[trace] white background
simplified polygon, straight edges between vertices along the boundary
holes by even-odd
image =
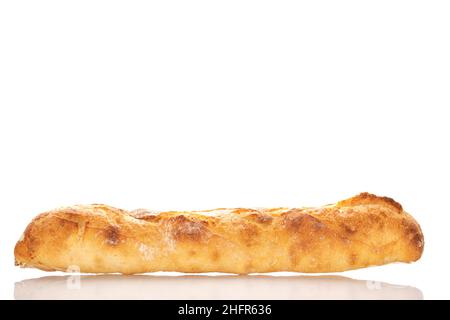
[[[45,272],[19,269],[13,266],[13,247],[27,224],[36,214],[55,207],[80,203],[105,203],[123,208],[182,209],[247,206],[310,206],[331,203],[364,191],[393,197],[420,222],[425,235],[425,251],[421,260],[413,264],[397,264],[344,273],[347,277],[414,286],[422,291],[424,298],[449,298],[450,236],[449,190],[450,24],[450,3],[446,1],[231,1],[90,1],[1,1],[0,11],[0,298],[13,298],[14,283],[24,279],[45,276]]]

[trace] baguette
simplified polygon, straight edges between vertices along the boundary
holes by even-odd
[[[180,211],[154,212],[143,210],[127,211],[102,204],[80,205],[57,209],[38,215],[28,226],[15,247],[15,264],[22,267],[32,267],[48,271],[66,271],[74,268],[83,273],[114,273],[131,274],[161,271],[171,271],[191,273],[220,272],[241,274],[286,271],[309,273],[337,272],[394,262],[414,262],[422,256],[424,240],[420,225],[391,198],[362,193],[334,204],[315,208],[221,209],[188,212]]]

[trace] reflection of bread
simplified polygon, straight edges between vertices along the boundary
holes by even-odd
[[[122,300],[128,299],[139,300],[145,299],[154,300],[191,300],[195,299],[208,300],[264,300],[347,299],[360,299],[389,300],[393,299],[412,300],[419,300],[424,299],[422,293],[419,289],[409,286],[396,285],[374,281],[357,280],[338,276],[280,276],[258,275],[245,276],[191,275],[172,276],[156,275],[135,275],[131,276],[113,275],[81,275],[74,274],[66,276],[49,276],[15,282],[14,295],[15,300],[33,300],[38,299],[55,300],[62,299],[105,300],[103,299]]]
[[[363,193],[357,196],[334,204],[316,208],[234,209],[220,209],[205,211],[177,212],[151,212],[140,210],[130,212],[103,205],[76,206],[58,209],[41,214],[30,223],[15,248],[16,264],[25,267],[34,267],[45,270],[65,270],[76,265],[81,272],[104,273],[116,272],[128,274],[158,271],[250,273],[284,271],[309,272],[335,272],[394,262],[411,262],[420,258],[424,244],[422,232],[416,221],[402,209],[401,205],[389,198]]]

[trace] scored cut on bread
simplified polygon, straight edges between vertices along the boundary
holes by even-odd
[[[362,193],[354,197],[326,206],[311,208],[276,208],[258,209],[242,208],[195,211],[174,211],[158,212],[143,210],[128,211],[101,204],[82,205],[60,208],[40,214],[29,224],[14,250],[16,266],[32,267],[48,271],[59,271],[78,270],[85,273],[117,273],[130,274],[160,271],[171,271],[192,273],[219,272],[243,274],[285,271],[312,273],[336,272],[395,262],[413,262],[421,257],[424,246],[424,238],[419,224],[393,199],[366,193]]]

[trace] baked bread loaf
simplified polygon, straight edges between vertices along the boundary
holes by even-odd
[[[419,225],[398,203],[389,198],[364,193],[334,204],[315,208],[225,209],[186,212],[182,211],[154,212],[143,210],[127,211],[100,204],[80,205],[58,209],[38,215],[28,226],[15,248],[15,264],[24,267],[33,267],[48,271],[75,269],[85,273],[117,273],[130,274],[160,271],[193,272],[220,272],[241,274],[286,271],[310,273],[336,272],[395,262],[411,262],[419,259],[423,253],[424,239]]]

